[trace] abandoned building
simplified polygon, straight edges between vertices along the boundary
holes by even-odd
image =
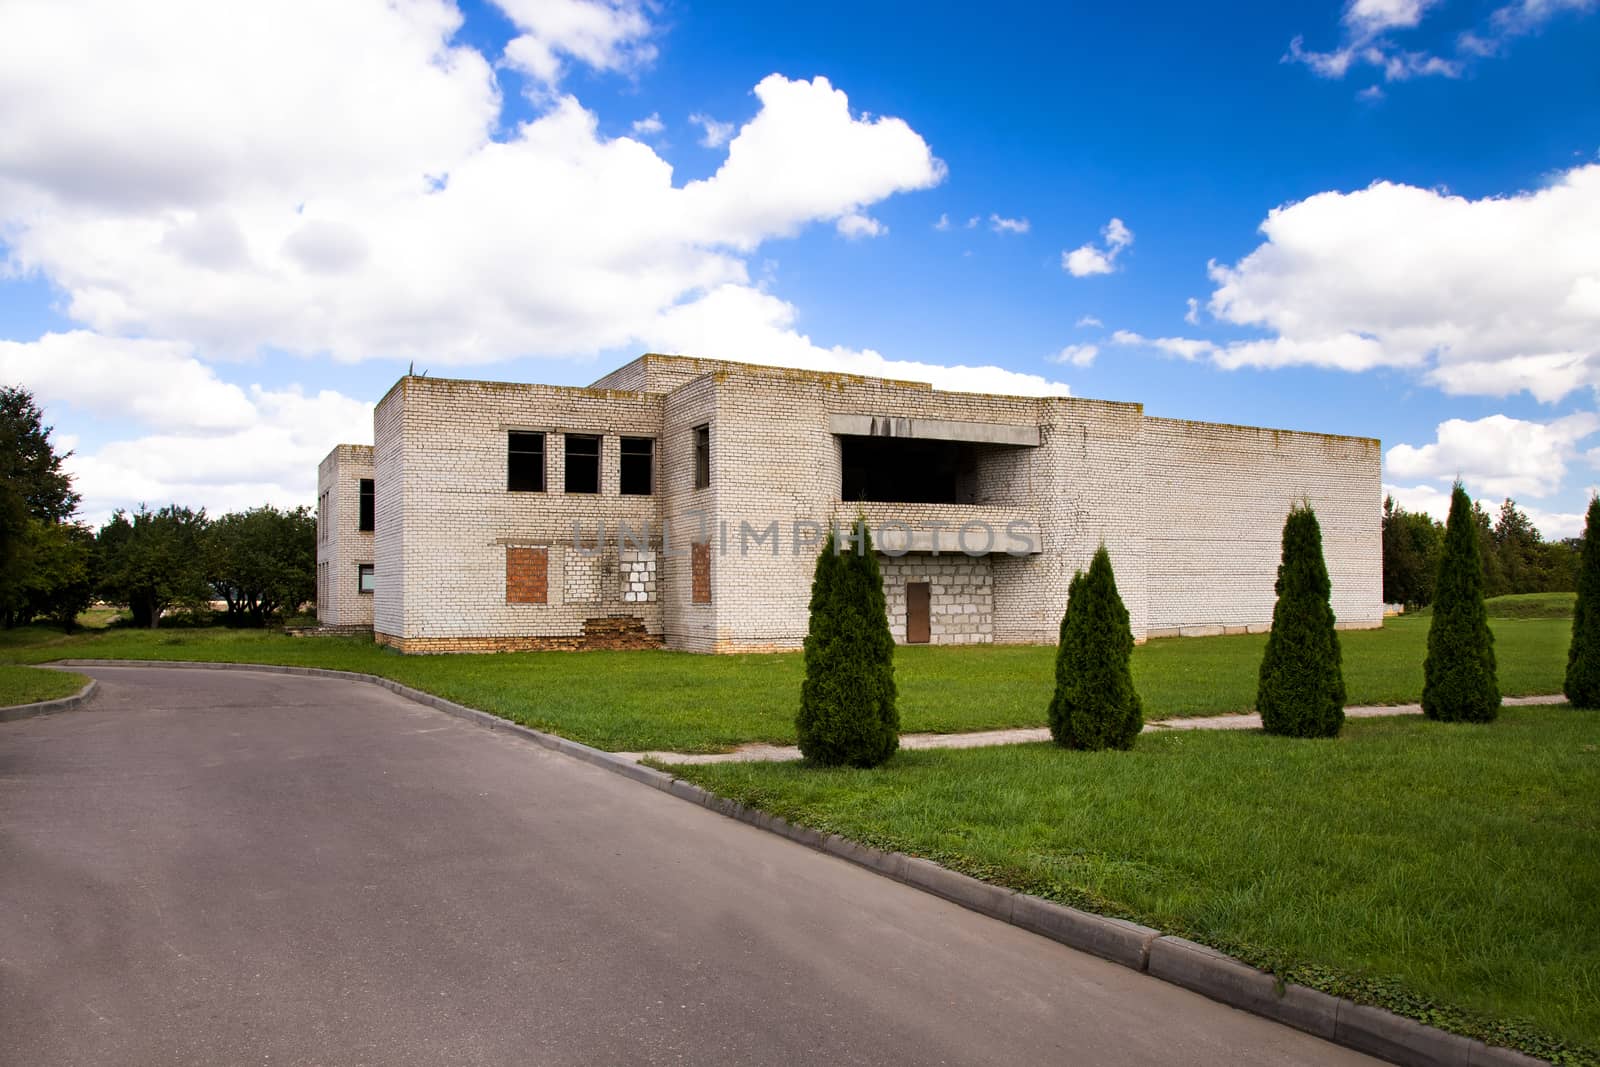
[[[1106,543],[1137,639],[1269,629],[1283,521],[1292,503],[1309,499],[1320,520],[1339,625],[1356,629],[1381,625],[1380,450],[1377,440],[1146,417],[1139,403],[944,392],[926,384],[648,354],[583,388],[403,376],[374,410],[374,446],[338,445],[318,467],[318,614],[324,627],[372,629],[377,641],[410,653],[656,645],[704,653],[795,649],[807,631],[810,583],[823,524],[851,525],[861,515],[875,532],[894,638],[907,643],[1055,642],[1070,578]]]

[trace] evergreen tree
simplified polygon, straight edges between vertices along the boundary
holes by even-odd
[[[1282,534],[1282,558],[1275,587],[1277,596],[1272,624],[1260,670],[1256,706],[1267,733],[1299,737],[1330,737],[1338,735],[1344,720],[1345,691],[1340,647],[1331,606],[1331,584],[1325,563],[1319,524],[1308,502],[1291,508]]]
[[[804,645],[805,674],[796,724],[801,752],[808,760],[826,766],[874,767],[888,759],[898,749],[899,727],[893,666],[894,641],[889,628],[881,574],[865,520],[857,520],[857,544],[849,551],[841,551],[831,529],[816,563],[810,607],[810,626]]]
[[[1425,683],[1421,707],[1429,718],[1445,721],[1489,722],[1497,716],[1500,704],[1492,637],[1484,603],[1484,568],[1480,553],[1481,509],[1475,509],[1459,481],[1454,486],[1436,586],[1425,664]]]
[[[1577,590],[1564,692],[1573,706],[1580,708],[1600,708],[1600,496],[1590,500],[1581,552],[1577,583]]]
[[[1067,609],[1062,622],[1056,669],[1056,692],[1049,708],[1050,730],[1057,744],[1074,749],[1131,748],[1143,726],[1142,707],[1131,677],[1132,634],[1128,615],[1117,589],[1109,555],[1103,543],[1095,554],[1087,573],[1078,572],[1070,583]]]

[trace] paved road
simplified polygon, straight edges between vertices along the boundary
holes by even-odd
[[[1036,937],[532,744],[477,728],[368,685],[260,673],[89,667],[103,691],[89,709],[0,726],[0,1064],[341,1064],[790,1063],[1353,1064],[1373,1061]]]

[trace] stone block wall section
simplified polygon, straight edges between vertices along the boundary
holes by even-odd
[[[359,531],[359,480],[374,478],[374,449],[366,445],[338,445],[319,463],[317,510],[317,617],[322,626],[364,628],[373,626],[374,594],[359,592],[358,566],[375,563],[375,533]]]
[[[915,528],[910,556],[881,557],[896,639],[905,640],[905,584],[928,580],[933,643],[1054,642],[1071,577],[1106,543],[1136,637],[1262,629],[1270,622],[1280,532],[1289,504],[1304,496],[1318,509],[1341,625],[1381,625],[1379,448],[1374,440],[1148,418],[1140,405],[1060,397],[1030,398],[943,392],[915,383],[648,354],[585,389],[404,377],[379,404],[374,417],[377,506],[375,630],[388,642],[409,650],[503,647],[568,647],[601,621],[683,650],[710,652],[794,649],[803,642],[817,543],[795,524],[901,519]],[[857,504],[842,501],[839,419],[877,426],[973,427],[969,469],[952,504]],[[545,433],[545,492],[514,492],[507,489],[507,434]],[[601,436],[600,492],[564,493],[564,436],[568,432]],[[622,435],[656,441],[651,496],[622,496],[618,470]],[[545,603],[508,595],[527,551],[544,553]],[[986,555],[966,556],[950,541],[963,522],[994,527],[1002,542]],[[695,429],[709,426],[710,485],[696,485]],[[1025,522],[1036,550],[1006,555],[1006,522]],[[620,525],[648,533],[642,543],[624,542]]]

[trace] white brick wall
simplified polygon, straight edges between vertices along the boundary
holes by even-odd
[[[328,626],[372,626],[375,596],[358,591],[358,565],[375,563],[374,533],[359,531],[359,481],[374,478],[374,453],[370,446],[337,445],[318,466],[317,610],[319,623]]]
[[[865,504],[867,518],[925,524],[1026,520],[1036,530],[1042,551],[1024,556],[914,555],[882,559],[897,639],[904,639],[904,585],[919,579],[934,584],[933,641],[1055,641],[1070,577],[1105,542],[1136,634],[1261,625],[1270,619],[1279,532],[1289,504],[1304,494],[1319,510],[1341,623],[1380,623],[1377,441],[1146,418],[1140,405],[1067,398],[1021,398],[938,392],[928,385],[649,355],[582,389],[424,378],[403,378],[377,408],[375,424],[378,513],[376,630],[406,639],[574,635],[589,617],[635,616],[671,647],[700,651],[798,647],[804,636],[814,551],[793,551],[796,519],[849,522],[859,507],[840,500],[840,451],[829,416],[857,414],[1037,428],[1038,447],[977,445],[969,504]],[[505,604],[505,548],[511,544],[549,548],[549,604]],[[506,490],[506,437],[512,431],[546,433],[546,492],[514,493]],[[590,496],[563,493],[563,434],[568,431],[602,435],[601,492]],[[654,496],[619,495],[619,437],[655,438]],[[693,604],[689,543],[702,535],[711,539],[711,604]],[[712,478],[709,488],[694,488],[694,426],[710,424]],[[607,542],[598,558],[582,558],[573,547],[574,519],[590,541],[597,522],[606,524]],[[619,520],[655,535],[642,552],[615,543]],[[762,532],[777,523],[778,545],[741,543],[742,523]]]

